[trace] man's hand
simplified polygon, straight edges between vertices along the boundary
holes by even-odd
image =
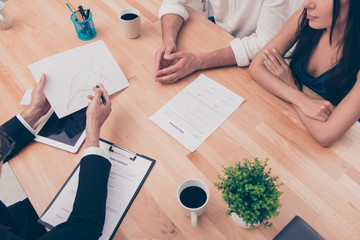
[[[156,53],[154,61],[154,67],[155,81],[159,71],[168,67],[172,64],[172,60],[168,58],[172,54],[176,52],[176,44],[177,36],[184,21],[182,17],[175,14],[167,14],[162,16],[161,20],[162,30],[162,45],[160,49]]]
[[[33,90],[31,96],[31,102],[29,106],[21,113],[21,115],[28,124],[32,127],[34,127],[34,126],[39,119],[48,112],[51,106],[46,98],[44,93],[43,90],[46,83],[46,77],[45,73],[43,73],[40,80],[36,85]]]
[[[100,129],[109,115],[111,111],[111,103],[110,98],[106,90],[102,84],[99,84],[99,88],[94,87],[94,92],[95,92],[94,96],[89,95],[88,98],[93,101],[88,104],[88,108],[86,114],[86,147],[98,147],[99,145]],[[101,96],[103,96],[107,104],[102,103]]]
[[[171,41],[164,43],[160,49],[156,52],[154,63],[154,69],[155,75],[157,75],[159,71],[170,66],[171,62],[172,61],[168,59],[171,54],[176,52],[176,46],[175,42]]]
[[[174,64],[157,72],[156,76],[155,77],[155,81],[163,83],[172,83],[177,81],[178,80],[187,76],[195,71],[199,69],[199,61],[197,55],[189,52],[179,52],[172,54],[169,56],[165,56],[165,60],[166,59],[171,62],[174,61]]]

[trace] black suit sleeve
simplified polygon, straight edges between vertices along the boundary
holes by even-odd
[[[4,225],[0,225],[0,239],[5,240],[23,240],[22,238],[12,232],[12,229],[9,227]]]
[[[21,150],[32,141],[35,137],[18,119],[17,117],[14,117],[8,121],[1,126],[2,130],[9,136],[13,139],[15,143],[15,147],[13,151],[11,153],[4,161],[4,163],[8,161]]]
[[[21,239],[18,235],[18,229],[10,213],[5,205],[0,201],[0,239],[3,240],[21,240]]]
[[[88,155],[83,158],[80,164],[79,183],[72,213],[70,215],[68,221],[57,226],[44,236],[41,240],[50,239],[48,240],[61,239],[75,239],[79,240],[83,239],[85,240],[98,239],[101,235],[105,219],[105,209],[107,194],[107,185],[111,164],[107,159],[97,155]]]
[[[4,161],[4,163],[8,161],[21,150],[33,140],[35,136],[19,121],[17,117],[14,117],[8,121],[1,126],[0,127],[2,131],[3,131],[14,140],[15,144],[15,148],[11,153]],[[13,240],[21,239],[18,234],[19,232],[13,219],[9,212],[7,207],[0,202],[0,232],[0,239]]]
[[[57,240],[69,239],[85,240],[98,239],[101,235],[105,219],[105,209],[107,194],[107,185],[111,164],[106,158],[96,155],[88,155],[83,158],[80,164],[79,183],[75,200],[72,213],[71,213],[67,222],[59,225],[42,237],[42,240],[46,239]],[[2,130],[12,138],[15,142],[15,148],[10,155],[3,161],[6,162],[10,159],[33,140],[35,136],[15,117],[1,126]],[[7,235],[0,235],[6,239],[19,239],[14,235],[4,226],[0,226],[0,234],[9,234]]]

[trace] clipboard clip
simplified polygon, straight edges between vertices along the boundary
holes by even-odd
[[[133,154],[133,157],[129,157],[130,160],[135,161],[137,156],[136,154],[126,149],[124,149],[120,147],[115,147],[120,149],[122,149],[120,150],[126,151],[126,152],[131,154],[132,156]],[[111,145],[108,150],[109,151],[116,154],[120,154],[124,155],[121,153],[116,151],[113,145]]]

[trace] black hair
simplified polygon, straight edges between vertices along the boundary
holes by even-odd
[[[338,105],[341,101],[349,92],[355,84],[357,74],[360,68],[360,15],[358,12],[360,9],[360,0],[349,0],[349,7],[343,39],[339,46],[339,49],[341,56],[331,74],[324,82],[328,98],[328,100],[334,105]],[[309,21],[306,16],[306,9],[303,10],[298,22],[297,38],[298,40],[295,49],[290,57],[291,60],[290,67],[295,78],[295,82],[299,89],[302,89],[301,81],[294,70],[295,69],[307,58],[312,54],[325,30],[326,29],[312,29],[309,25]],[[333,10],[332,23],[330,31],[330,44],[332,44],[332,36],[334,27],[339,16],[341,5],[341,0],[333,0]]]

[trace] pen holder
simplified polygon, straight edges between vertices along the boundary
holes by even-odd
[[[70,18],[74,25],[77,35],[79,39],[85,41],[93,39],[97,34],[92,18],[92,14],[90,11],[90,15],[89,18],[83,21],[80,20],[78,16],[75,16],[75,13],[72,14]],[[77,14],[80,15],[80,14],[81,13]]]

